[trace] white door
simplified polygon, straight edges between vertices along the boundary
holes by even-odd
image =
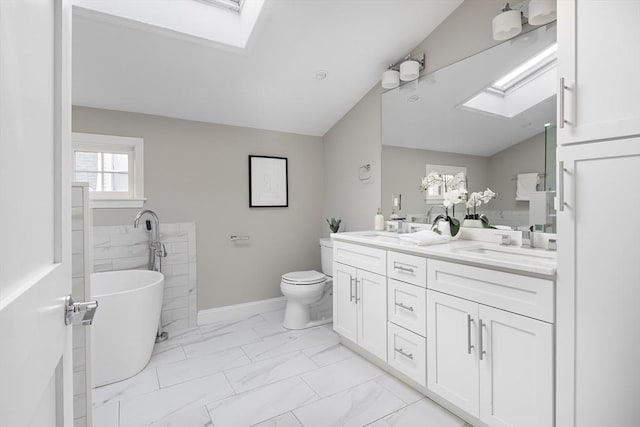
[[[479,304],[479,317],[482,324],[481,331],[482,337],[479,351],[483,352],[480,364],[480,419],[493,427],[552,427],[554,422],[553,367],[553,326],[548,323]]]
[[[0,148],[0,222],[3,231],[0,249],[0,427],[59,426],[72,426],[72,384],[71,327],[64,324],[65,297],[71,293],[70,248],[70,181],[69,177],[70,95],[70,34],[71,4],[66,0],[1,0],[0,5]]]
[[[353,267],[334,262],[333,269],[333,327],[335,331],[344,337],[354,342],[357,342],[357,312],[355,295],[356,291],[356,282],[357,270]]]
[[[558,78],[563,79],[566,87],[558,97],[558,141],[559,145],[585,141],[640,135],[640,103],[638,99],[640,92],[640,56],[637,49],[640,44],[640,0],[563,0],[558,2]]]
[[[427,289],[427,388],[457,406],[474,416],[478,416],[479,406],[479,387],[478,326],[479,322],[478,313],[478,304],[462,299]]]
[[[358,270],[356,299],[358,314],[358,344],[366,350],[385,361],[387,356],[387,310],[386,297],[387,293],[386,284],[387,277],[361,270]]]
[[[556,344],[557,358],[556,366],[557,426],[578,427],[621,427],[637,425],[640,418],[638,399],[640,395],[640,311],[637,306],[640,299],[640,228],[635,225],[635,216],[640,210],[640,193],[635,189],[640,181],[640,138],[634,138],[558,148],[558,159],[563,166],[563,185],[558,187],[559,197],[565,202],[558,214],[558,248]]]

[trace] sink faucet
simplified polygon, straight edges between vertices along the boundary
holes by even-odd
[[[142,210],[136,214],[134,221],[134,228],[138,228],[141,219],[144,215],[148,215],[152,218],[153,224],[154,236],[149,243],[150,251],[149,270],[159,271],[160,273],[162,266],[161,258],[167,256],[165,245],[160,242],[159,229],[159,221],[157,215],[152,210]]]

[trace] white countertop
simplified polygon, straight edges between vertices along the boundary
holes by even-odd
[[[455,240],[445,243],[424,246],[420,246],[397,239],[399,234],[388,232],[364,231],[362,232],[354,232],[336,233],[331,235],[332,240],[368,245],[442,260],[458,262],[497,269],[545,276],[551,278],[555,278],[557,262],[555,253],[542,249],[521,248],[516,246],[503,246],[498,244],[469,240]]]

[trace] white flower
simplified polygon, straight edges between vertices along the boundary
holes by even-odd
[[[483,193],[477,192],[473,192],[468,196],[468,200],[466,204],[466,208],[471,208],[480,206],[482,203],[482,197]]]
[[[487,188],[481,195],[482,202],[487,203],[497,196],[496,195],[491,189]]]

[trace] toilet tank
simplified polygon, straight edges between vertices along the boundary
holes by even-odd
[[[321,254],[321,263],[322,273],[330,277],[332,276],[333,248],[333,241],[329,238],[320,238]]]

